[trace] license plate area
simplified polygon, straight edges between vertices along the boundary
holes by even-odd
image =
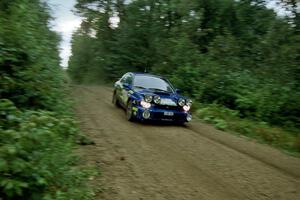
[[[173,116],[175,114],[172,112],[164,112],[164,116]]]

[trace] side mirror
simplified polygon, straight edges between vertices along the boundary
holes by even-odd
[[[126,83],[124,83],[122,84],[125,89],[130,89],[130,84]]]
[[[175,89],[175,91],[178,95],[179,94],[182,92],[180,89]]]

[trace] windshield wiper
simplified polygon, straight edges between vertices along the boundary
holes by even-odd
[[[147,88],[149,89],[163,92],[169,92],[167,91],[162,89],[154,88]]]
[[[145,89],[147,88],[140,86],[134,86],[134,88]]]

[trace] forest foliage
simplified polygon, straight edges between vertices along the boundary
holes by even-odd
[[[76,166],[76,159],[72,152],[74,145],[74,139],[78,133],[75,122],[72,117],[70,106],[66,98],[63,72],[59,65],[60,60],[58,49],[60,38],[56,33],[50,30],[49,23],[51,19],[50,11],[45,1],[33,0],[20,0],[4,1],[0,0],[0,7],[0,199],[40,199],[89,199],[89,195],[84,191],[82,182],[86,174]]]
[[[117,79],[124,73],[130,71],[146,71],[168,77],[175,86],[183,90],[188,95],[192,96],[195,101],[206,105],[217,104],[234,111],[238,111],[239,117],[268,123],[275,126],[300,128],[300,89],[299,85],[300,69],[300,31],[299,4],[293,0],[282,0],[280,6],[289,15],[280,16],[273,10],[266,7],[267,0],[243,0],[239,1],[231,0],[139,0],[130,1],[118,0],[77,0],[76,11],[83,19],[81,26],[73,35],[72,44],[72,56],[69,62],[69,73],[76,83],[98,83],[102,81],[111,82]]]

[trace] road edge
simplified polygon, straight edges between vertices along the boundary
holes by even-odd
[[[249,138],[241,137],[219,130],[208,124],[203,123],[199,121],[192,121],[187,127],[191,130],[203,136],[219,143],[227,147],[235,150],[243,154],[245,154],[282,172],[294,178],[300,178],[300,158],[290,156],[268,145],[259,143],[254,141]]]

